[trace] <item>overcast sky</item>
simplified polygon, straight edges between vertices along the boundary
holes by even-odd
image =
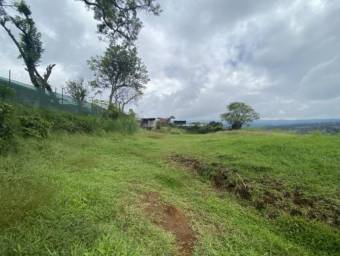
[[[340,0],[334,0],[186,0],[160,0],[163,12],[157,17],[143,15],[144,25],[138,43],[139,52],[149,70],[151,81],[143,99],[133,108],[142,116],[174,116],[187,119],[217,119],[228,103],[235,101],[243,101],[250,104],[266,119],[340,118]],[[85,62],[89,57],[102,53],[105,48],[104,44],[99,42],[96,32],[96,23],[92,17],[92,13],[87,11],[82,4],[74,0],[28,0],[39,28],[42,33],[46,51],[43,57],[42,67],[49,63],[56,63],[57,67],[51,78],[52,85],[60,89],[66,80],[82,76],[90,79],[91,75]],[[14,80],[29,81],[21,60],[17,59],[18,52],[6,34],[1,29],[0,36],[0,75],[7,76],[8,69],[12,69]]]

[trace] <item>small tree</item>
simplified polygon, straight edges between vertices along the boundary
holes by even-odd
[[[84,102],[89,93],[88,87],[84,85],[84,79],[81,79],[77,80],[71,80],[66,82],[67,90],[67,92],[77,104],[79,108],[79,110],[81,110]]]
[[[255,120],[259,119],[260,117],[258,113],[250,106],[244,103],[240,102],[235,102],[228,105],[227,108],[230,111],[221,115],[222,120],[226,121],[230,124],[232,129],[241,129],[243,126],[248,124]]]
[[[95,80],[90,83],[95,89],[102,90],[110,90],[109,99],[109,103],[108,110],[114,106],[120,110],[123,111],[126,105],[138,99],[142,95],[145,88],[145,84],[149,81],[148,73],[146,67],[137,55],[137,51],[135,47],[130,47],[118,45],[111,45],[105,52],[104,56],[92,58],[88,62],[91,70],[94,72]]]
[[[4,5],[4,1],[0,0],[0,24],[16,46],[20,54],[19,57],[23,59],[26,66],[26,70],[29,74],[32,84],[37,88],[43,91],[47,90],[50,93],[52,93],[52,89],[48,82],[50,76],[55,65],[48,65],[45,72],[42,76],[37,69],[39,65],[44,48],[42,47],[41,34],[37,29],[34,20],[32,19],[30,7],[26,4],[25,0],[15,1],[13,5]],[[8,14],[4,8],[9,6],[13,7],[18,14],[14,16]],[[14,27],[17,31],[13,33],[10,26]]]

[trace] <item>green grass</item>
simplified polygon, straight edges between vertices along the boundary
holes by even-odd
[[[231,194],[215,190],[208,181],[169,161],[169,155],[178,154],[195,157],[207,162],[216,162],[237,169],[242,176],[256,183],[265,175],[281,180],[289,187],[300,186],[309,194],[322,196],[338,201],[340,190],[340,136],[314,135],[297,135],[280,133],[238,132],[203,135],[152,133],[141,132],[135,135],[125,136],[116,134],[90,135],[56,135],[46,140],[20,140],[19,152],[0,157],[0,255],[175,255],[177,250],[174,236],[154,224],[143,211],[143,194],[151,191],[159,193],[162,200],[183,210],[198,238],[195,248],[195,255],[339,255],[340,245],[340,230],[323,223],[313,222],[282,213],[277,219],[269,219]]]

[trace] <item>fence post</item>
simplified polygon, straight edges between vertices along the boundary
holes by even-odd
[[[11,70],[9,70],[9,78],[8,83],[9,81],[9,86],[11,86]]]
[[[64,98],[64,88],[62,88],[62,104],[63,106]]]

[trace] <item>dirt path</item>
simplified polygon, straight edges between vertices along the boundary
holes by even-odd
[[[160,200],[159,194],[154,192],[150,192],[145,194],[145,201],[146,205],[145,212],[149,215],[153,222],[161,227],[165,230],[175,235],[178,248],[179,248],[179,255],[184,256],[189,256],[193,255],[194,245],[196,241],[196,237],[194,232],[189,225],[187,220],[185,216],[181,210],[171,205],[164,203]]]

